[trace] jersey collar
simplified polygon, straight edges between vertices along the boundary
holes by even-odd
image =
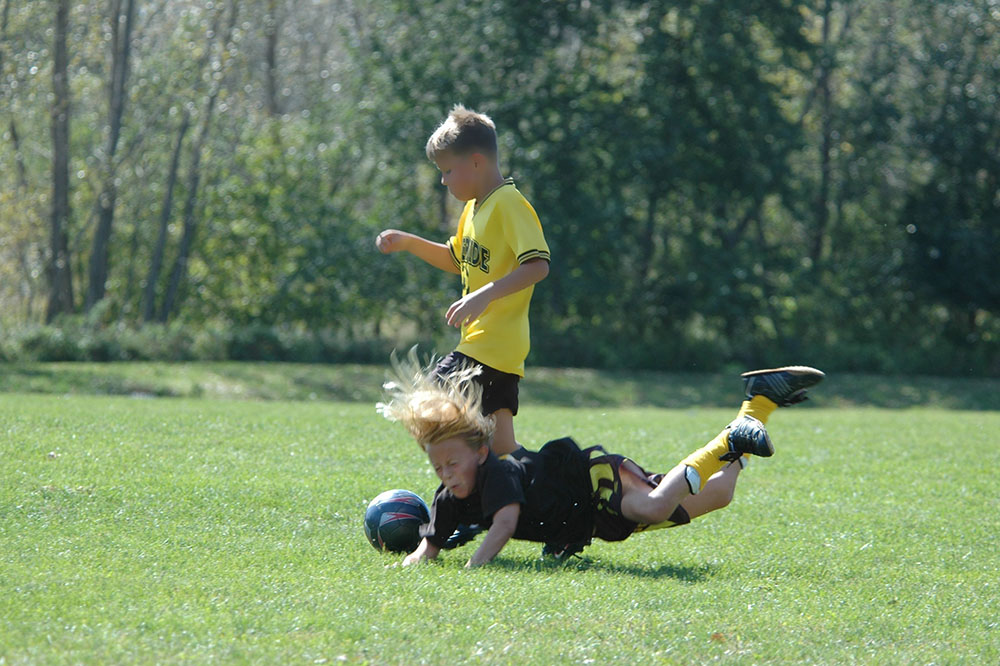
[[[484,203],[496,192],[502,188],[508,185],[514,185],[514,179],[509,177],[505,179],[502,183],[492,190],[484,197],[482,201],[477,201],[474,205],[474,212],[478,212],[482,205]]]

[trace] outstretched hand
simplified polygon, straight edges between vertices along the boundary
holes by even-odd
[[[393,229],[389,229],[381,232],[377,237],[375,243],[380,252],[387,254],[404,250],[406,240],[409,234]]]

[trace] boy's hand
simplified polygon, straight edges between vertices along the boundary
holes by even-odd
[[[452,304],[446,312],[447,323],[451,326],[460,327],[467,322],[477,319],[485,310],[491,301],[488,290],[492,283],[484,288],[468,294]]]
[[[380,233],[376,239],[376,245],[380,252],[387,254],[405,250],[408,239],[411,235],[394,229],[388,229]]]
[[[466,568],[474,568],[492,560],[512,537],[516,529],[521,507],[519,503],[510,503],[493,514],[493,522],[480,546],[466,564]]]
[[[453,260],[450,248],[447,244],[433,242],[416,235],[393,229],[388,229],[381,232],[377,237],[375,243],[377,248],[381,253],[386,254],[404,251],[411,253],[436,268],[449,273],[459,274],[459,269]]]
[[[408,555],[404,558],[402,562],[402,566],[408,566],[419,563],[422,558],[422,554],[417,552],[413,552]]]
[[[459,327],[469,321],[473,321],[481,315],[492,301],[500,299],[536,284],[547,276],[549,271],[549,263],[544,259],[537,258],[525,262],[505,277],[485,285],[478,290],[465,296],[451,305],[446,314],[448,325]]]
[[[436,558],[440,550],[439,548],[433,545],[424,537],[418,546],[413,552],[406,556],[402,562],[402,566],[408,566],[419,563],[422,561]]]

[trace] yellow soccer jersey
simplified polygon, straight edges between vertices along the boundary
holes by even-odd
[[[540,258],[549,261],[550,255],[538,217],[531,205],[516,188],[512,180],[508,180],[485,198],[476,211],[475,200],[468,201],[459,220],[457,234],[451,237],[448,243],[452,258],[462,275],[463,296],[506,276],[527,260]],[[456,350],[488,366],[510,374],[524,375],[524,362],[530,347],[528,312],[533,286],[492,302],[478,319],[469,322],[462,327],[461,340]]]

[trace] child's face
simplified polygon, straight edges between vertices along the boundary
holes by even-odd
[[[476,479],[478,466],[484,462],[488,454],[488,449],[485,445],[473,450],[464,439],[453,438],[427,447],[427,455],[437,475],[444,486],[452,492],[455,497],[462,499],[467,498],[476,489]]]
[[[479,154],[459,155],[447,151],[438,155],[434,161],[441,173],[441,183],[446,186],[451,194],[457,199],[464,202],[476,198],[478,191],[479,183],[478,164],[483,158]]]

